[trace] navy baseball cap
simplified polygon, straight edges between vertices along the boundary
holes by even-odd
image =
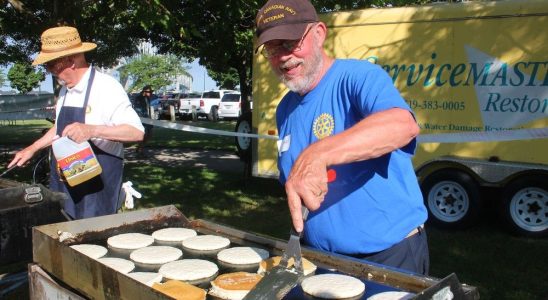
[[[302,37],[309,23],[319,22],[319,18],[313,5],[307,0],[269,0],[259,11],[256,17],[256,34],[258,38],[257,49],[266,42],[273,40],[296,40]]]

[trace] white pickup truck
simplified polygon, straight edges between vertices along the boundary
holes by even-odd
[[[211,121],[218,121],[218,110],[221,99],[224,94],[238,92],[234,90],[211,90],[209,91],[205,91],[198,97],[194,97],[190,94],[189,98],[180,98],[179,114],[183,117],[188,116],[192,116],[192,119],[195,120],[200,116],[205,116]]]

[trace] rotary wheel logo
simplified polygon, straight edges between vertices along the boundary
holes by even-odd
[[[334,120],[332,116],[328,114],[324,113],[317,117],[313,124],[313,132],[317,139],[321,139],[331,135],[333,133],[334,127]]]

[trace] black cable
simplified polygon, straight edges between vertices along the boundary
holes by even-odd
[[[33,173],[32,184],[36,184],[36,172],[42,161],[43,160],[49,156],[49,152],[48,154],[42,156],[34,166],[33,171]]]

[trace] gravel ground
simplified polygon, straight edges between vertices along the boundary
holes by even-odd
[[[163,148],[145,148],[144,156],[138,156],[135,151],[135,146],[126,148],[125,153],[126,163],[139,163],[159,165],[173,167],[196,167],[200,168],[204,167],[223,172],[230,172],[241,173],[244,169],[244,164],[234,152],[218,150],[195,150],[185,149]],[[0,161],[7,163],[12,159],[19,147],[1,145],[0,148]],[[4,164],[0,170],[3,170]]]
[[[196,167],[200,168],[204,167],[223,172],[230,172],[241,173],[244,169],[244,164],[235,153],[227,151],[217,150],[192,150],[184,149],[162,148],[146,148],[143,157],[136,154],[135,150],[132,146],[131,148],[126,148],[125,157],[127,163],[141,163],[168,166],[171,167]]]

